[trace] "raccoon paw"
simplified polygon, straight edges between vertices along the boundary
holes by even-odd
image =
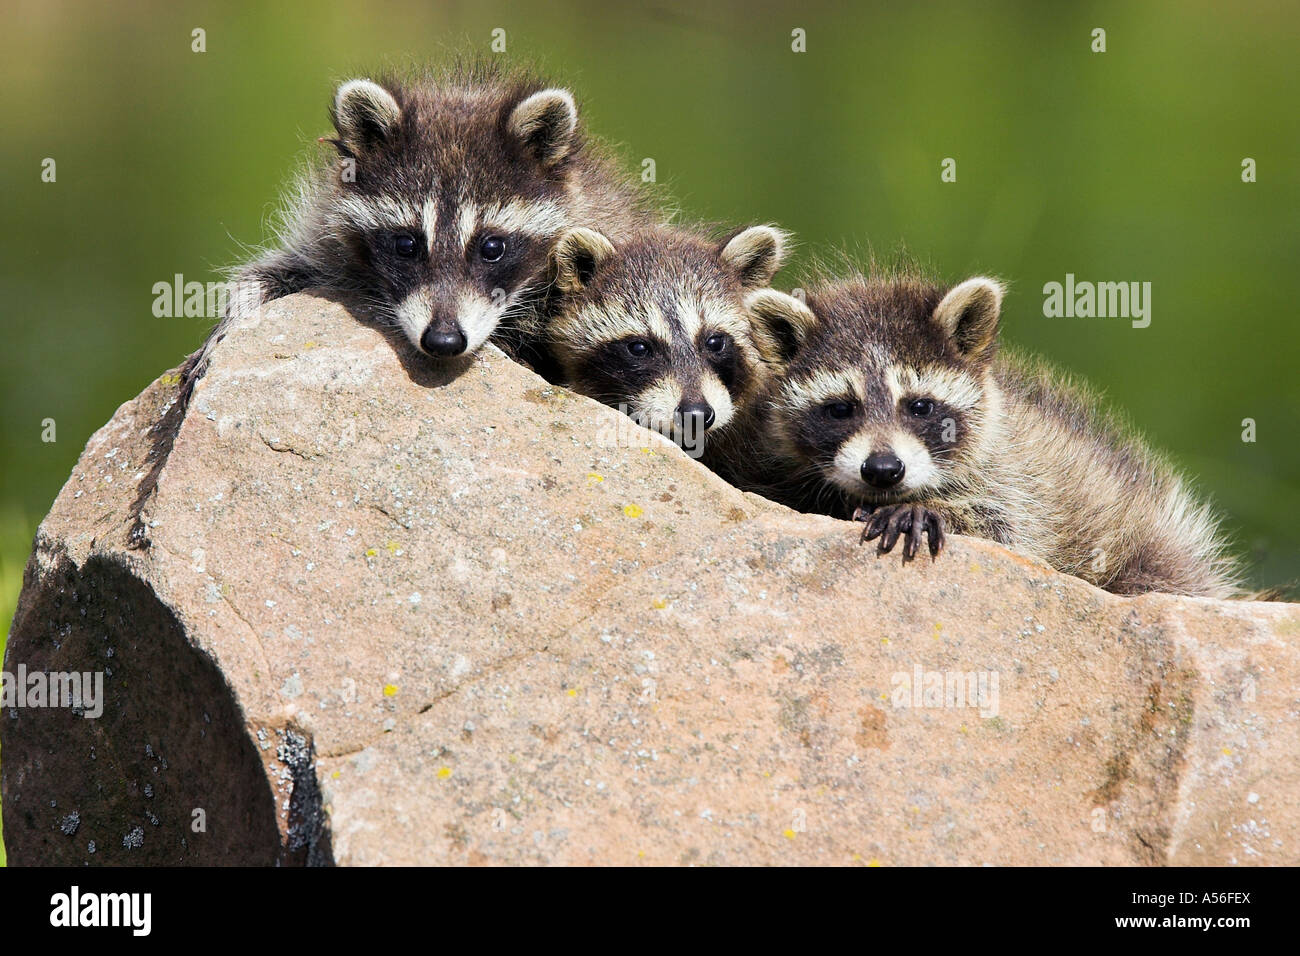
[[[869,512],[861,507],[855,510],[854,520],[864,521],[866,525],[860,537],[860,543],[879,538],[877,549],[878,555],[890,552],[901,535],[904,539],[903,562],[911,560],[919,550],[923,534],[927,539],[928,547],[932,560],[937,557],[945,544],[943,519],[939,514],[921,505],[904,503],[877,507]]]

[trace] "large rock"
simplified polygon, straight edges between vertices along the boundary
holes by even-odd
[[[63,709],[13,708],[0,717],[5,841],[13,863],[295,862],[384,863],[1275,864],[1300,862],[1300,609],[1294,606],[1110,595],[983,541],[955,537],[937,563],[876,557],[851,524],[791,512],[730,488],[669,444],[592,402],[552,387],[492,349],[441,375],[328,300],[300,295],[274,303],[221,344],[165,459],[166,431],[155,427],[176,391],[175,375],[161,377],[94,436],[39,531],[7,649],[6,671],[104,671],[107,703],[98,720]],[[976,675],[990,693],[983,709],[912,695],[902,681],[931,673]],[[149,546],[131,540],[132,506],[158,481],[143,507]]]

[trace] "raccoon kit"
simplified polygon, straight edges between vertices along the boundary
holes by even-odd
[[[534,343],[533,362],[553,380],[625,412],[642,425],[668,435],[693,454],[726,427],[767,381],[780,346],[765,326],[750,321],[746,300],[768,284],[783,261],[786,236],[772,226],[753,226],[716,241],[688,229],[661,227],[640,230],[621,240],[587,228],[572,229],[557,242],[550,259],[550,292],[527,337]]]
[[[1158,591],[1212,597],[1239,596],[1239,579],[1209,506],[1194,497],[1174,470],[1060,372],[1031,359],[998,353],[997,338],[1003,286],[989,278],[973,278],[948,289],[909,274],[873,279],[858,275],[812,287],[804,304],[787,296],[756,302],[769,322],[782,322],[791,332],[792,360],[740,426],[718,467],[734,482],[802,510],[864,520],[863,540],[879,539],[878,550],[888,552],[901,537],[906,561],[925,544],[937,556],[947,531],[989,538],[1118,594]]]
[[[529,307],[554,238],[579,223],[617,237],[654,219],[636,187],[625,183],[612,162],[583,133],[572,94],[533,78],[478,66],[414,80],[351,80],[338,87],[331,109],[338,160],[315,170],[301,183],[278,231],[279,245],[237,272],[235,307],[186,365],[188,384],[203,373],[209,352],[234,319],[273,299],[314,287],[355,294],[427,355],[442,358],[474,351],[514,312]]]

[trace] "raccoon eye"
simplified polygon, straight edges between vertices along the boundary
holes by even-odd
[[[479,254],[483,260],[489,262],[496,262],[502,259],[506,250],[505,240],[498,236],[488,236],[480,243]]]
[[[854,405],[846,401],[838,401],[827,404],[823,408],[823,412],[825,416],[831,419],[840,420],[846,419],[852,416],[854,412]]]
[[[649,343],[643,340],[633,340],[626,343],[626,347],[629,353],[635,357],[641,358],[647,356],[651,350]]]
[[[714,333],[707,338],[705,342],[705,348],[712,352],[722,352],[729,342],[729,337],[722,333]]]
[[[933,400],[926,398],[916,399],[909,403],[908,408],[909,413],[916,417],[927,417],[934,411],[935,405]]]
[[[414,237],[408,234],[401,234],[394,237],[393,244],[395,253],[404,258],[408,258],[413,257],[416,253],[417,247],[417,243]]]

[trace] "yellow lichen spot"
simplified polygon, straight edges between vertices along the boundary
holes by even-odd
[[[892,642],[887,636],[881,639],[881,645],[888,645]]]
[[[578,688],[571,688],[567,690],[568,697],[576,697],[578,694]]]
[[[391,554],[395,554],[401,549],[397,542],[390,540],[386,542],[385,547]]]
[[[366,549],[365,556],[369,558],[377,556],[378,552],[375,548]]]
[[[395,696],[398,692],[398,688],[392,684],[388,684],[384,686],[383,691],[384,696],[389,697]]]
[[[963,734],[967,734],[968,730],[967,725],[963,724],[959,726],[959,732]]]
[[[332,777],[333,779],[337,779],[341,778],[341,771],[337,770],[333,772]]]
[[[1231,748],[1226,747],[1222,748],[1222,753],[1226,756],[1232,756],[1233,752]]]
[[[587,482],[592,485],[601,483],[605,480],[603,475],[595,472],[589,472],[587,475]]]
[[[932,636],[933,640],[934,639],[939,641],[942,629],[942,623],[936,622],[934,626],[934,630]]]
[[[877,859],[873,858],[867,862],[867,866],[872,867],[878,867],[882,866],[881,862]]]
[[[643,447],[641,450],[643,453],[654,457],[657,453],[653,450],[647,447]]]
[[[796,837],[796,832],[792,829],[787,829],[783,831],[783,835],[788,839],[793,841]]]
[[[317,348],[319,343],[313,340],[309,340],[302,345],[303,350],[308,350],[312,349]]]
[[[982,569],[978,563],[972,562],[970,566],[970,570],[975,573],[979,573]]]
[[[667,601],[661,598],[657,598],[652,601],[652,606],[654,609],[661,610],[667,608]]]
[[[644,858],[645,856],[645,852],[643,851],[638,851],[637,856],[639,858]]]
[[[635,519],[640,517],[644,514],[644,510],[639,506],[635,504],[630,504],[623,507],[623,512],[627,517]]]
[[[168,385],[174,385],[180,383],[180,378],[179,374],[169,373],[161,376],[160,380],[161,384]]]
[[[851,857],[851,861],[859,861],[862,859],[860,854],[854,853]]]
[[[440,779],[446,779],[452,776],[453,772],[451,768],[444,766],[437,771],[437,777]]]

